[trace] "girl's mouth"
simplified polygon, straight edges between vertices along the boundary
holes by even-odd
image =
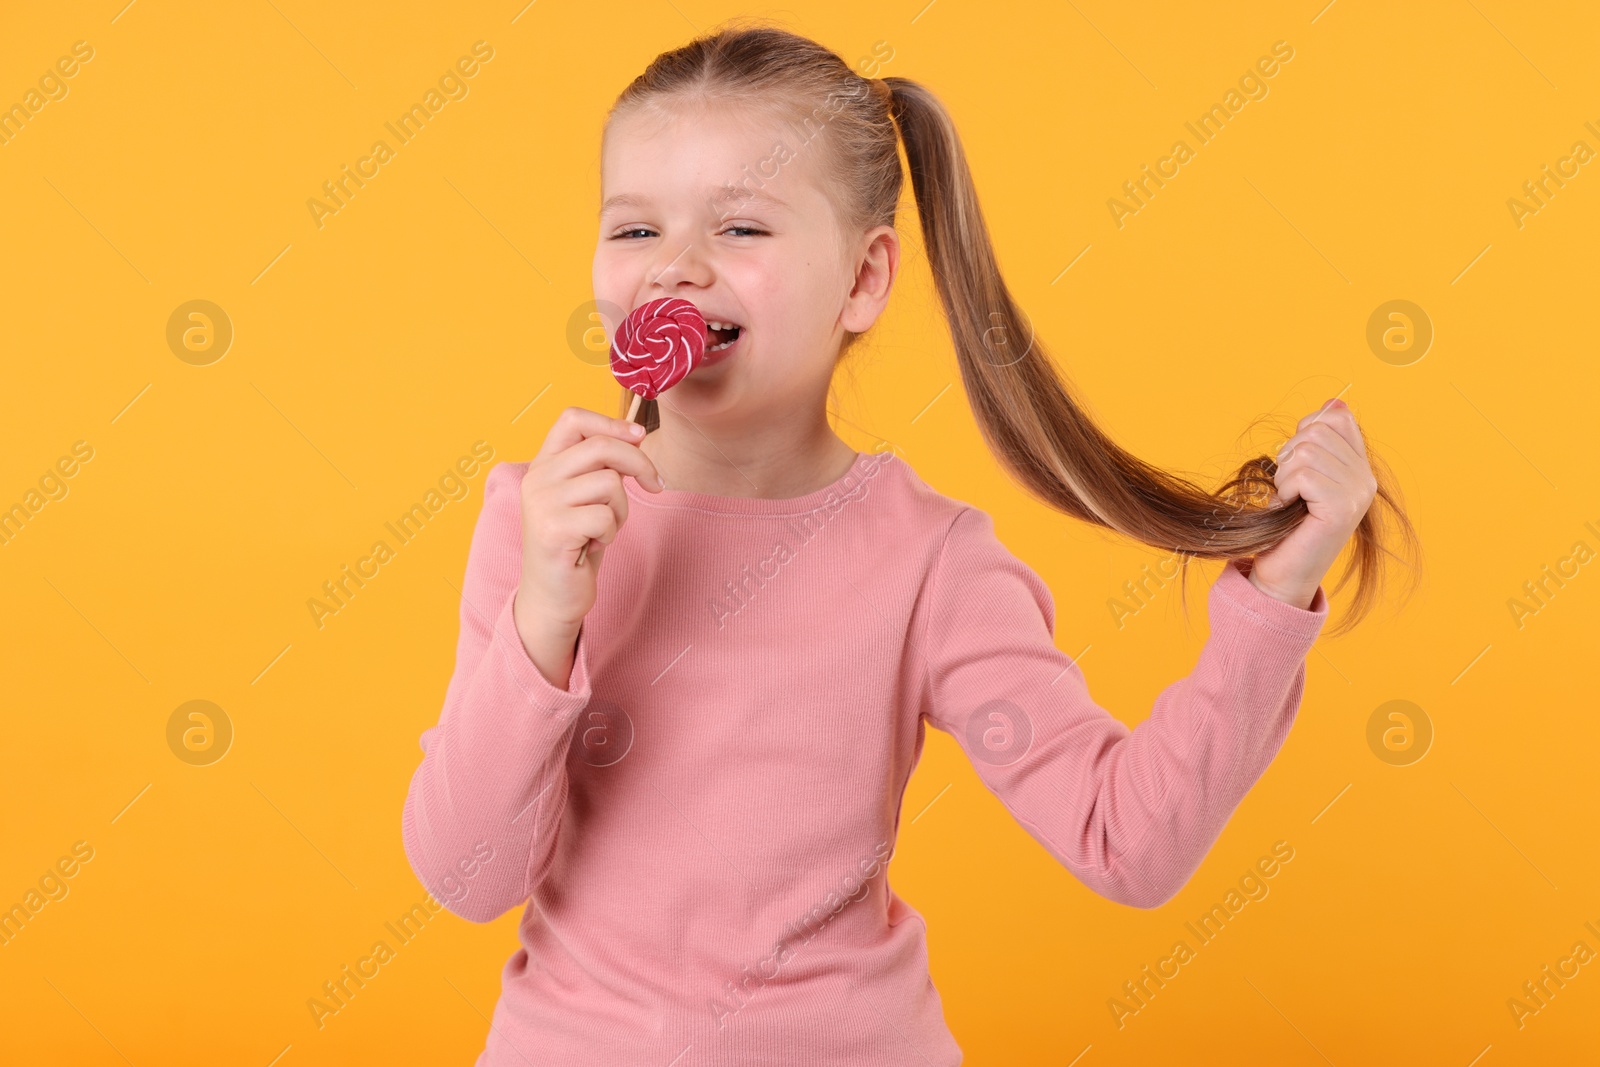
[[[742,337],[745,331],[744,327],[732,323],[708,322],[707,345],[702,363],[708,364],[727,358]]]

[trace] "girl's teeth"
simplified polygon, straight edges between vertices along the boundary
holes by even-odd
[[[742,328],[734,324],[707,320],[708,331],[717,331],[721,332],[738,331],[732,338],[721,343],[711,345],[706,348],[707,353],[725,350],[735,343],[743,333]],[[707,341],[714,339],[708,336]]]

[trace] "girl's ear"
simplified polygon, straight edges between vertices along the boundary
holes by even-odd
[[[898,232],[891,226],[883,225],[868,231],[865,237],[865,246],[855,265],[854,282],[841,313],[840,322],[844,329],[859,334],[869,329],[886,306],[899,267],[900,249]]]

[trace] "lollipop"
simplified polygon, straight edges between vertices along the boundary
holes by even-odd
[[[632,422],[643,399],[653,399],[688,375],[704,356],[708,331],[705,320],[694,304],[681,298],[658,298],[635,308],[618,328],[610,349],[610,362],[614,377],[636,394],[627,417]]]
[[[643,399],[653,399],[688,375],[704,356],[708,331],[705,320],[694,304],[681,298],[659,298],[641,305],[628,314],[617,330],[610,349],[610,365],[616,379],[635,393],[626,421],[633,422]],[[586,561],[588,546],[586,542],[574,563],[580,567]]]

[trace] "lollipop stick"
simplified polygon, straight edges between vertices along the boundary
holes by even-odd
[[[636,417],[643,399],[642,394],[635,393],[626,419],[629,423],[636,421]],[[587,559],[588,543],[581,549],[574,566],[582,566]]]

